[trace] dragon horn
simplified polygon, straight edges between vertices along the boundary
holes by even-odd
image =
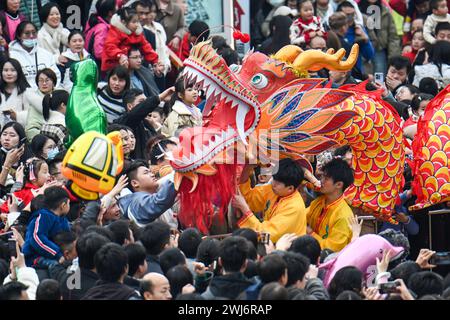
[[[280,49],[273,57],[274,59],[288,63],[293,63],[298,56],[303,53],[303,50],[299,47],[295,45],[287,45]]]
[[[359,50],[359,46],[356,44],[354,44],[348,57],[345,61],[341,61],[345,54],[345,50],[343,49],[338,50],[335,54],[324,53],[324,52],[317,50],[308,50],[303,52],[294,60],[293,64],[294,68],[298,70],[311,71],[317,71],[323,68],[326,68],[333,71],[347,71],[351,69],[356,63],[358,58]]]

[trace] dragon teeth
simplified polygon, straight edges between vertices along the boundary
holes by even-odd
[[[238,109],[236,115],[236,121],[238,134],[240,138],[245,145],[247,145],[246,137],[245,132],[245,119],[247,114],[250,110],[248,106],[243,104],[238,104]]]

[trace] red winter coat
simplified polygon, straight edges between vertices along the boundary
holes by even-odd
[[[191,48],[190,38],[190,34],[188,31],[184,36],[181,42],[181,44],[178,52],[177,53],[178,57],[183,61],[189,57]]]
[[[119,64],[119,56],[123,54],[127,56],[132,45],[139,45],[141,49],[141,52],[147,62],[153,64],[158,62],[158,54],[153,49],[150,43],[146,39],[144,35],[143,28],[139,27],[137,31],[133,33],[127,28],[123,24],[118,16],[115,14],[111,20],[111,26],[105,41],[104,49],[102,55],[102,63],[101,67],[102,71],[106,71],[110,70]]]
[[[31,183],[26,183],[24,187],[20,190],[13,193],[16,198],[20,201],[21,199],[23,202],[24,206],[26,206],[34,199],[34,195],[31,190],[35,190],[39,188]],[[6,200],[0,208],[1,213],[9,213],[9,209],[7,201]]]

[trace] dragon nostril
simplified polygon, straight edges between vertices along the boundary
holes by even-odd
[[[215,142],[215,136],[212,136],[210,140],[212,141],[210,142]]]

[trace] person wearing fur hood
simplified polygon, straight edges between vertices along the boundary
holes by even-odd
[[[102,62],[101,67],[102,71],[107,71],[119,64],[128,67],[128,54],[132,45],[139,45],[146,62],[156,65],[156,68],[165,68],[162,64],[158,63],[158,55],[153,49],[150,43],[145,38],[142,26],[140,25],[136,11],[128,7],[123,7],[111,18],[111,26],[108,32],[102,56]]]
[[[68,42],[68,37],[70,33],[69,29],[64,28],[61,22],[61,11],[59,7],[56,3],[50,2],[43,6],[40,12],[40,17],[42,22],[44,22],[41,28],[38,33],[38,46],[45,49],[51,53],[54,57],[56,62],[60,56],[67,46]]]

